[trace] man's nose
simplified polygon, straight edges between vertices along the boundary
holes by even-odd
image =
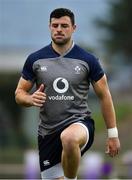
[[[58,31],[62,31],[62,29],[61,25],[58,25],[57,30]]]

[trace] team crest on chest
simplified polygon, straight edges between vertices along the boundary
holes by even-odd
[[[74,69],[76,74],[80,74],[81,72],[81,67],[77,65]]]

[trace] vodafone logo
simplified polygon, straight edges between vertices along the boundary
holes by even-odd
[[[56,92],[59,93],[64,93],[68,90],[69,86],[69,84],[67,80],[64,78],[60,77],[56,79],[55,79],[53,83],[53,87]]]
[[[67,79],[60,77],[56,78],[53,82],[53,89],[58,93],[59,93],[59,94],[55,95],[54,97],[54,95],[48,96],[49,100],[52,101],[72,101],[74,100],[74,96],[72,95],[66,95],[62,94],[64,93],[69,89],[69,84],[67,80]],[[58,95],[60,94],[61,94],[62,95]]]

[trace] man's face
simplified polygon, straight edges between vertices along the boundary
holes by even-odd
[[[72,34],[74,31],[76,27],[75,25],[72,25],[70,18],[68,16],[64,16],[60,18],[52,18],[49,26],[51,33],[51,37],[54,43],[58,45],[65,45],[71,38]]]

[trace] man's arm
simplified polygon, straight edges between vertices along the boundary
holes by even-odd
[[[100,100],[101,108],[104,120],[105,120],[105,123],[108,130],[108,138],[106,148],[106,153],[110,153],[108,154],[113,157],[114,156],[119,153],[118,152],[120,147],[120,143],[118,137],[118,133],[117,129],[116,120],[115,112],[112,99],[107,82],[106,76],[104,75],[100,80],[94,83],[93,82],[93,87],[95,92],[99,98]]]
[[[29,92],[32,88],[33,87],[33,83],[30,81],[28,81],[21,77],[18,83],[15,93],[15,99],[18,104],[28,107],[33,106],[35,106],[39,107],[43,106],[44,103],[46,99],[46,94],[42,91],[44,91],[44,86],[42,83],[40,86],[37,91],[36,91],[32,94],[29,93]]]

